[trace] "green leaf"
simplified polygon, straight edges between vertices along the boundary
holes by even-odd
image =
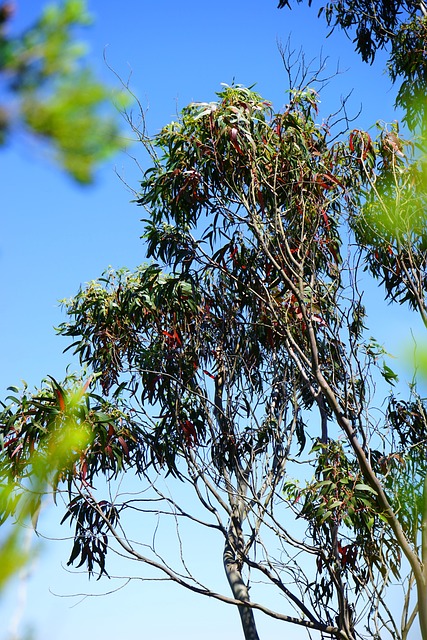
[[[381,373],[384,378],[390,385],[394,386],[395,384],[398,380],[398,376],[389,366],[384,363],[383,364],[383,368],[381,371]]]
[[[343,502],[339,500],[334,500],[332,503],[328,503],[328,508],[331,510],[335,509],[342,506]]]
[[[377,495],[377,492],[371,487],[370,486],[363,483],[359,483],[355,485],[355,490],[361,491],[365,491],[371,493],[375,495]]]

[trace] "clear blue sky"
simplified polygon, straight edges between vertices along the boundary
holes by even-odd
[[[338,66],[342,73],[332,79],[321,96],[321,117],[338,109],[341,97],[353,92],[348,107],[350,114],[363,110],[354,127],[369,127],[379,119],[390,121],[396,118],[392,108],[394,93],[383,71],[383,60],[371,67],[360,62],[349,39],[337,32],[326,40],[327,28],[317,18],[318,2],[310,9],[304,5],[278,11],[275,0],[218,0],[214,3],[191,0],[176,2],[169,0],[89,0],[89,7],[97,21],[83,34],[91,48],[91,60],[103,79],[114,84],[115,80],[103,61],[104,51],[112,68],[126,81],[130,75],[131,88],[148,110],[147,124],[153,134],[190,101],[212,101],[222,82],[252,85],[279,110],[286,102],[287,80],[276,43],[290,38],[295,49],[303,48],[307,59],[328,58],[327,73],[332,76]],[[61,380],[70,357],[61,350],[67,346],[63,339],[56,337],[53,328],[64,319],[57,300],[72,296],[83,283],[99,276],[108,265],[134,267],[145,259],[139,219],[144,213],[129,201],[133,198],[115,172],[135,190],[146,158],[136,144],[99,171],[95,187],[78,188],[41,154],[41,150],[21,135],[8,149],[0,151],[2,185],[1,194],[0,272],[2,279],[0,318],[0,398],[5,396],[7,387],[24,379],[33,387],[48,373]],[[71,576],[59,566],[68,559],[69,543],[44,543],[29,582],[21,627],[33,622],[37,639],[52,640],[143,638],[188,640],[218,638],[229,640],[242,637],[236,610],[183,592],[176,587],[149,583],[137,583],[112,596],[88,599],[72,609],[73,601],[56,597],[49,592],[65,594],[107,591],[114,587],[108,580],[89,584],[85,575]],[[5,640],[20,602],[20,584],[11,587],[0,610],[0,640]],[[40,0],[18,0],[14,28],[20,29],[37,17],[45,3]],[[304,633],[258,616],[262,638],[306,637]],[[53,536],[67,536],[68,530],[54,526],[62,514],[52,508],[45,515],[47,531],[52,526]],[[384,336],[391,339],[399,325],[383,322]]]

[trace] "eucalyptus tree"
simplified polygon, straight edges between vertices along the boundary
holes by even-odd
[[[360,277],[381,276],[391,299],[425,313],[425,266],[427,242],[423,198],[423,172],[393,125],[380,131],[376,140],[358,129],[334,138],[329,121],[318,123],[318,95],[309,85],[290,90],[289,104],[280,112],[250,88],[224,86],[215,102],[191,104],[153,139],[140,135],[150,159],[136,202],[146,210],[144,222],[147,262],[134,272],[109,270],[65,303],[68,320],[59,328],[92,376],[87,394],[72,380],[46,382],[38,394],[14,394],[3,409],[1,474],[8,491],[2,504],[4,517],[16,510],[34,476],[68,499],[63,522],[74,526],[74,543],[69,560],[100,576],[108,572],[108,549],[140,563],[139,577],[151,576],[151,570],[187,589],[238,607],[245,639],[259,638],[254,614],[258,611],[321,636],[349,640],[360,638],[405,638],[418,616],[422,637],[427,639],[426,512],[424,495],[426,407],[413,386],[408,399],[393,395],[394,375],[382,346],[369,335]],[[206,546],[196,567],[191,564],[195,536],[205,533],[222,541],[222,562],[231,593],[212,586],[205,561],[210,552]],[[395,583],[403,589],[401,611],[390,611],[387,588]],[[59,457],[53,454],[70,429],[79,435]],[[282,597],[277,605],[270,604],[266,583]],[[131,494],[122,483],[129,474],[138,477]],[[383,380],[387,391],[378,398],[377,381]]]

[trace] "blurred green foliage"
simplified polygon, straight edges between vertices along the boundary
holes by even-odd
[[[30,560],[25,538],[28,527],[36,527],[42,499],[49,487],[54,486],[72,469],[83,453],[91,444],[93,437],[92,423],[93,417],[87,409],[86,387],[72,383],[69,389],[60,386],[52,379],[48,388],[36,398],[28,399],[24,393],[19,399],[12,395],[8,398],[12,404],[22,402],[29,410],[22,413],[19,428],[17,424],[5,438],[2,434],[0,445],[2,451],[12,446],[12,464],[0,474],[0,524],[4,525],[13,522],[14,526],[7,526],[0,540],[0,593],[8,582]],[[44,432],[44,438],[39,440],[32,439],[33,423],[38,421],[40,414],[47,415]],[[31,444],[27,455],[23,457],[22,447],[17,443],[20,432],[26,432],[26,436]],[[18,391],[11,387],[12,392]]]
[[[129,97],[122,92],[115,92],[96,78],[86,59],[86,47],[74,39],[74,31],[92,23],[84,0],[66,0],[62,3],[49,5],[36,23],[19,35],[9,36],[9,24],[14,12],[14,6],[11,2],[0,5],[0,75],[2,86],[2,102],[0,106],[0,144],[5,144],[16,131],[22,129],[30,133],[47,145],[57,163],[61,166],[79,183],[89,183],[93,181],[95,168],[103,161],[125,147],[125,139],[120,133],[117,110],[125,108]]]

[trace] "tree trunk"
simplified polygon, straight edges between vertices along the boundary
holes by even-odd
[[[224,550],[223,557],[224,566],[228,581],[235,599],[245,602],[249,602],[249,595],[248,588],[244,583],[238,561],[234,550],[229,539],[227,539]],[[244,633],[245,640],[259,640],[254,617],[252,609],[243,605],[238,607],[239,612]]]

